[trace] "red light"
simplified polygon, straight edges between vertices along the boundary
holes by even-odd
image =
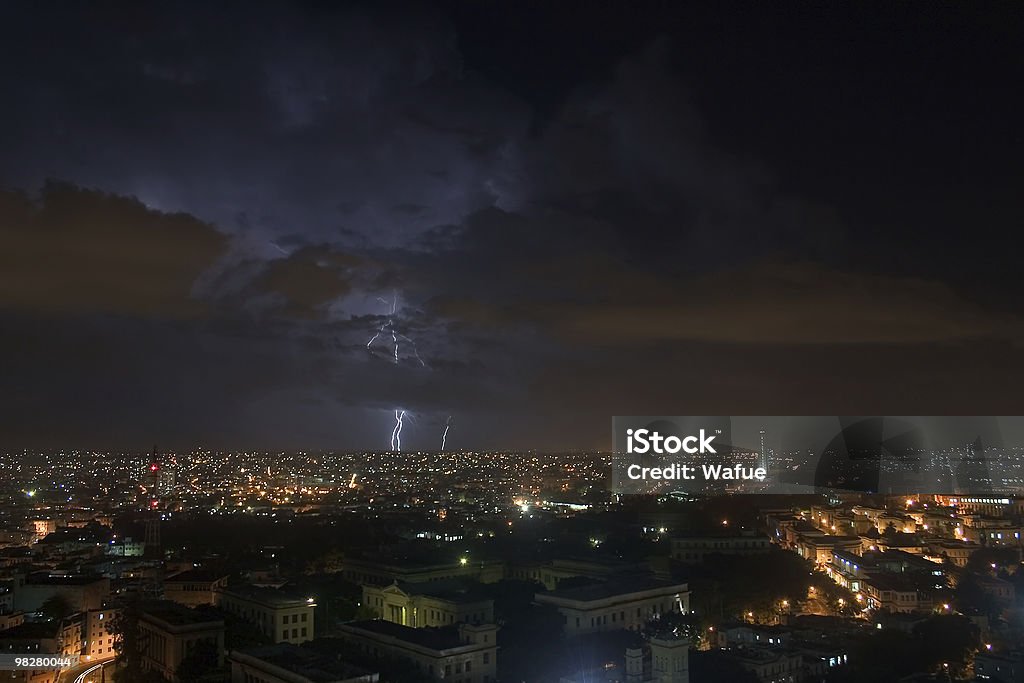
[[[159,467],[156,463],[152,463],[149,470],[154,472],[158,470],[160,468]]]
[[[156,500],[152,500],[151,503],[151,507],[155,507],[154,508],[158,506],[158,501]]]

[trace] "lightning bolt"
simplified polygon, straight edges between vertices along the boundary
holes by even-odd
[[[396,423],[392,433],[391,442],[391,450],[397,452],[401,452],[401,433],[406,411],[395,409],[395,415]]]
[[[441,451],[444,451],[445,449],[447,435],[450,429],[452,420],[452,416],[449,416],[445,424],[441,440]]]
[[[414,340],[402,334],[398,334],[397,336],[402,339],[408,342],[412,345],[413,354],[417,361],[420,363],[421,367],[426,367],[426,364],[420,356],[418,352],[417,346]],[[396,355],[397,353],[397,341],[396,343]]]
[[[400,363],[401,357],[401,345],[399,340],[407,342],[412,346],[412,355],[422,367],[426,367],[425,361],[421,358],[415,341],[407,336],[398,332],[394,320],[397,310],[398,298],[397,291],[390,302],[382,297],[377,297],[378,301],[390,306],[390,311],[387,320],[382,324],[368,341],[366,345],[367,350],[371,350],[375,342],[385,333],[389,332],[392,340],[393,348],[393,353],[389,354],[396,365]]]

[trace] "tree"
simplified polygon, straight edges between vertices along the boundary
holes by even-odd
[[[938,615],[930,618],[914,628],[914,637],[921,642],[927,666],[934,671],[940,670],[945,664],[949,665],[950,673],[957,676],[963,676],[980,644],[980,635],[978,627],[967,617],[960,615]]]
[[[139,629],[139,606],[137,600],[129,600],[112,620],[108,629],[114,637],[114,645],[117,658],[120,668],[118,673],[123,675],[123,680],[127,682],[142,680],[142,646]]]
[[[704,652],[691,651],[689,658],[690,672],[690,680],[706,683],[757,683],[758,679],[755,674],[745,669],[725,652],[718,650]]]
[[[194,683],[202,680],[204,676],[214,671],[218,668],[219,653],[215,642],[204,640],[198,642],[182,660],[176,671],[176,675],[181,683]]]
[[[67,598],[59,594],[54,594],[45,600],[40,608],[40,612],[49,619],[59,621],[64,619],[72,614],[73,609]]]

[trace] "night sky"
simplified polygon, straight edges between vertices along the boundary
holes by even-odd
[[[0,429],[4,447],[388,448],[396,408],[407,410],[403,447],[435,449],[451,416],[451,448],[609,448],[615,414],[1018,414],[1024,411],[1020,232],[1024,224],[1024,5],[1017,3],[718,4],[626,3],[599,1],[416,4],[6,3],[0,9]]]

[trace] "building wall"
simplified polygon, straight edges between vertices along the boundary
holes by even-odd
[[[227,583],[227,577],[213,581],[196,581],[180,582],[176,581],[172,578],[164,581],[164,598],[188,606],[194,606],[214,604],[216,599],[216,592],[226,587]]]
[[[565,633],[570,636],[614,630],[638,630],[655,615],[673,612],[689,613],[689,592],[685,584],[665,588],[624,594],[587,602],[562,599],[555,595],[539,594],[535,598],[538,603],[554,605],[562,615]]]
[[[98,579],[91,583],[82,585],[72,584],[37,584],[27,583],[24,575],[15,578],[14,597],[14,609],[28,612],[38,610],[46,600],[55,595],[59,595],[66,599],[73,612],[100,608],[110,592],[110,580],[105,578]]]
[[[465,644],[459,647],[445,650],[434,650],[423,646],[354,627],[342,627],[341,639],[351,644],[364,655],[380,660],[398,659],[409,663],[426,676],[435,680],[447,680],[454,679],[467,683],[496,683],[497,647],[496,643],[497,627],[493,625],[461,625],[459,629]]]
[[[282,669],[248,654],[235,652],[230,655],[231,683],[315,683],[312,679],[300,674]],[[342,678],[332,679],[331,683],[377,683],[379,679],[379,673],[368,673],[343,679]]]
[[[90,657],[94,660],[101,660],[110,658],[115,656],[115,634],[108,629],[118,615],[118,610],[108,609],[90,610],[86,616],[87,627],[85,652],[83,654]]]
[[[314,623],[314,612],[316,605],[312,603],[296,601],[284,602],[280,604],[268,604],[255,599],[228,591],[221,591],[216,594],[216,604],[226,612],[242,619],[258,627],[260,631],[275,643],[284,642],[298,644],[315,638]]]
[[[695,537],[673,538],[671,542],[671,553],[673,559],[683,562],[698,563],[704,561],[706,555],[713,554],[738,555],[754,555],[770,552],[770,543],[768,537],[741,537]]]
[[[454,602],[431,596],[421,595],[408,595],[391,587],[363,586],[363,604],[372,609],[384,620],[416,628],[449,625],[460,623],[490,623],[494,621],[493,601],[489,600],[462,603]]]
[[[183,660],[200,642],[208,642],[216,647],[218,654],[218,664],[223,665],[224,637],[224,622],[211,622],[204,624],[192,624],[184,626],[172,626],[157,620],[149,619],[144,615],[139,621],[140,639],[143,669],[159,671],[167,680],[176,681],[175,673]]]

